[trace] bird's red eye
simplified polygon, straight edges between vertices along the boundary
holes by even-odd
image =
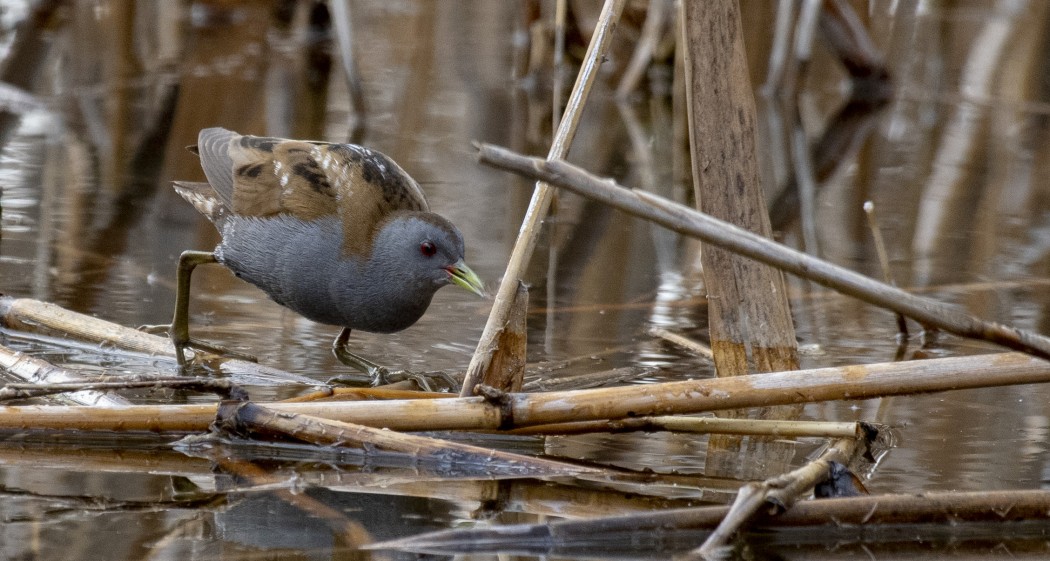
[[[435,245],[429,241],[423,241],[420,246],[420,250],[423,255],[429,257],[435,255],[437,250]]]

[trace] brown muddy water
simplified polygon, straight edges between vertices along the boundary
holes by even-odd
[[[534,5],[549,19],[552,2],[347,1],[363,111],[356,111],[332,27],[314,2],[69,1],[25,35],[17,35],[33,3],[0,1],[0,24],[8,65],[0,91],[1,293],[44,300],[128,326],[165,323],[172,314],[175,259],[185,249],[211,249],[217,240],[213,227],[170,189],[171,180],[203,180],[195,157],[184,149],[204,126],[222,126],[245,133],[345,141],[356,119],[363,124],[354,140],[391,156],[421,182],[433,207],[464,231],[469,263],[493,288],[499,281],[531,192],[530,183],[476,164],[470,142],[485,141],[544,155],[550,142],[552,80],[542,25],[529,32],[524,19]],[[874,200],[898,284],[983,317],[1047,333],[1050,258],[1050,129],[1049,4],[1038,0],[943,2],[873,0],[852,3],[866,19],[895,79],[896,96],[881,112],[854,119],[845,142],[828,133],[845,98],[844,74],[819,43],[795,109],[760,100],[766,186],[783,242],[872,276],[881,276],[861,204]],[[332,512],[358,523],[375,541],[465,525],[525,522],[691,504],[708,496],[695,489],[614,490],[538,481],[497,482],[456,476],[403,459],[244,446],[174,447],[149,436],[6,435],[0,446],[0,557],[11,559],[333,559],[365,556],[333,531]],[[710,364],[651,339],[646,329],[657,325],[703,339],[706,316],[696,243],[568,194],[560,198],[530,269],[529,360],[569,365],[549,375],[640,365],[656,369],[637,383],[712,376]],[[895,427],[900,441],[863,475],[872,493],[1042,488],[1050,476],[1050,390],[1039,385],[807,406],[807,419],[879,421]],[[612,95],[646,8],[632,3],[569,158],[585,167],[684,201],[692,188],[675,173],[670,58],[654,65],[636,95],[619,104]],[[321,381],[345,370],[328,352],[337,329],[301,319],[218,267],[197,272],[191,322],[197,336],[257,355],[261,362]],[[899,352],[893,315],[789,277],[795,323],[805,367],[892,361]],[[405,369],[463,369],[480,335],[491,302],[446,288],[417,325],[397,335],[354,334],[358,352]],[[704,437],[600,435],[490,442],[505,448],[692,475],[704,468]],[[807,558],[813,556],[1047,554],[1043,528],[1007,537],[990,532],[931,536],[897,549],[802,540],[793,545],[756,544],[756,558]],[[174,363],[3,333],[0,342],[61,364],[135,374],[175,373]],[[564,558],[664,558],[698,544],[699,536],[681,535],[567,550]],[[765,81],[776,2],[742,2],[753,82]],[[820,144],[840,146],[826,162],[814,156],[816,182],[797,181],[787,142],[796,113],[813,153]],[[992,346],[943,335],[926,342],[912,337],[903,359],[996,352]],[[255,399],[290,398],[305,387],[248,387]],[[199,400],[179,394],[144,394],[142,402]],[[578,2],[584,25],[597,13],[596,3]],[[799,205],[788,205],[780,192],[799,184]],[[246,462],[263,475],[247,479],[235,461]],[[410,558],[413,554],[379,551],[378,558]],[[580,56],[584,45],[570,40],[570,54]]]

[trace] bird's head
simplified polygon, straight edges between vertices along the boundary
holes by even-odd
[[[380,267],[397,271],[396,275],[405,275],[412,284],[435,289],[451,283],[481,296],[485,295],[483,283],[473,270],[464,262],[464,242],[458,229],[446,219],[434,213],[413,211],[398,213],[382,226],[376,236],[372,259],[382,260]]]

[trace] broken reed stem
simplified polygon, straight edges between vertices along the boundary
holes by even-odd
[[[718,551],[725,547],[733,535],[753,520],[763,506],[772,504],[778,509],[789,509],[803,494],[828,477],[832,460],[847,465],[857,447],[858,439],[851,437],[838,440],[816,459],[793,471],[770,478],[760,483],[750,483],[741,488],[729,511],[713,532],[700,547],[688,553],[682,559],[716,559]]]
[[[844,293],[874,305],[888,309],[962,337],[984,340],[1044,358],[1050,358],[1050,338],[1033,332],[981,319],[939,302],[920,297],[803,253],[651,193],[626,188],[609,179],[602,179],[562,160],[546,160],[529,157],[492,145],[478,144],[479,160],[484,163],[528,177],[540,179],[632,214],[655,222],[677,232],[694,237]]]
[[[471,359],[464,381],[461,396],[473,395],[475,386],[479,384],[497,348],[499,333],[507,323],[518,286],[537,243],[541,226],[549,208],[555,190],[544,182],[538,182],[531,200],[477,348]],[[598,74],[598,70],[611,42],[612,35],[626,0],[606,0],[576,81],[570,94],[565,111],[553,140],[548,156],[553,159],[566,157],[582,116],[585,103]]]
[[[846,399],[858,400],[885,396],[973,388],[1050,382],[1050,363],[1019,353],[998,354],[838,367],[634,386],[531,394],[505,394],[490,402],[480,397],[419,400],[400,400],[357,402],[275,403],[266,406],[281,413],[296,413],[396,430],[490,430],[546,424],[643,416],[702,413],[711,411]],[[117,409],[82,407],[15,406],[0,408],[0,429],[35,430],[184,431],[205,431],[215,416],[216,404],[179,405],[130,406]]]
[[[516,392],[522,389],[527,359],[527,334],[528,290],[525,284],[519,280],[507,321],[497,334],[496,341],[498,351],[494,353],[477,384],[494,388],[504,392]]]
[[[470,464],[498,471],[509,471],[522,476],[563,476],[587,473],[600,473],[602,470],[433,438],[407,434],[355,424],[320,418],[309,415],[280,412],[271,407],[250,403],[225,402],[218,407],[215,426],[220,430],[235,434],[253,433],[276,434],[321,446],[366,448],[373,447],[383,450],[410,454],[419,459],[429,459],[457,464]]]

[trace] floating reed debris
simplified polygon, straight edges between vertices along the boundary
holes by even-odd
[[[1050,363],[1018,352],[977,356],[859,365],[634,386],[529,394],[501,394],[490,400],[483,397],[382,401],[278,403],[266,406],[281,413],[296,413],[396,430],[492,430],[546,424],[657,415],[688,414],[728,409],[847,399],[858,399],[958,389],[1050,382]],[[217,413],[215,404],[187,404],[183,405],[143,405],[118,408],[19,406],[0,408],[0,429],[147,431],[204,431]]]
[[[757,531],[791,528],[834,528],[844,530],[850,529],[868,538],[879,525],[955,525],[972,522],[1017,522],[1050,520],[1050,490],[959,492],[881,495],[801,501],[782,514],[759,512],[750,527]],[[473,552],[528,551],[535,554],[553,553],[577,543],[593,543],[610,535],[650,536],[655,532],[694,529],[714,529],[731,509],[727,506],[710,506],[582,520],[557,520],[540,524],[523,524],[446,530],[372,544],[366,548],[439,553]],[[996,533],[1009,534],[1010,526],[999,526]],[[900,539],[900,532],[892,532],[889,539]]]
[[[55,365],[40,358],[31,356],[4,346],[0,346],[0,368],[10,376],[25,381],[31,385],[44,384],[83,383],[88,377],[78,372]],[[75,393],[64,395],[60,401],[71,404],[121,406],[130,405],[130,401],[118,395],[96,389],[90,390],[85,389]]]

